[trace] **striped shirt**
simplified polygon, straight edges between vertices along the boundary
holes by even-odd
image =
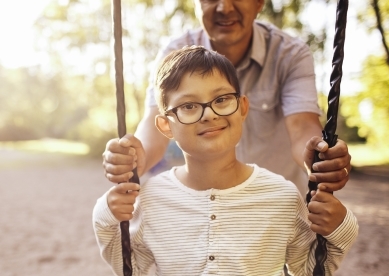
[[[149,179],[142,187],[135,207],[134,216],[130,223],[130,227],[134,275],[147,275],[151,267],[155,266],[155,275],[179,276],[202,275],[262,275],[283,275],[283,267],[286,262],[291,275],[312,275],[314,264],[314,250],[316,246],[316,234],[309,229],[308,211],[302,198],[294,184],[277,175],[255,165],[251,165],[254,169],[250,177],[244,182],[234,187],[224,190],[212,189],[201,191],[191,189],[182,184],[175,176],[175,168]],[[109,210],[106,194],[97,201],[93,214],[94,228],[102,256],[117,275],[122,275],[121,238],[119,222]],[[343,223],[327,237],[328,256],[325,265],[327,275],[332,275],[357,236],[358,226],[355,216],[348,210]]]

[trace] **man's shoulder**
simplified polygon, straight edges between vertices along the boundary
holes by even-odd
[[[177,36],[172,36],[168,41],[163,48],[164,48],[164,51],[170,51],[183,48],[185,46],[198,45],[202,39],[204,31],[202,28],[197,28],[195,29],[191,29],[186,31],[182,34]]]
[[[255,26],[255,30],[260,32],[264,34],[264,35],[268,40],[272,42],[276,42],[284,44],[293,44],[306,47],[307,46],[305,42],[298,37],[292,35],[280,29],[276,26],[270,23],[256,20],[254,26]]]

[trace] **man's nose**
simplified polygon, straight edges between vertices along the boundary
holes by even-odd
[[[217,9],[216,10],[221,13],[226,14],[234,10],[233,0],[219,0],[217,5]]]

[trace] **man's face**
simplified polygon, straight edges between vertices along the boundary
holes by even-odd
[[[196,11],[196,15],[209,37],[213,46],[219,46],[228,47],[243,41],[247,43],[251,40],[253,22],[263,6],[265,0],[195,0]]]

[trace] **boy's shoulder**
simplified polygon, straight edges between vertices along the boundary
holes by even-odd
[[[298,195],[299,191],[294,183],[288,180],[287,180],[281,175],[272,172],[253,163],[251,166],[255,167],[256,175],[251,184],[251,186],[256,187],[259,189],[269,192],[279,192]]]
[[[155,183],[160,183],[160,185],[171,185],[171,178],[170,173],[171,169],[164,171],[149,177],[143,182],[145,183],[141,183],[141,189],[147,189]]]

